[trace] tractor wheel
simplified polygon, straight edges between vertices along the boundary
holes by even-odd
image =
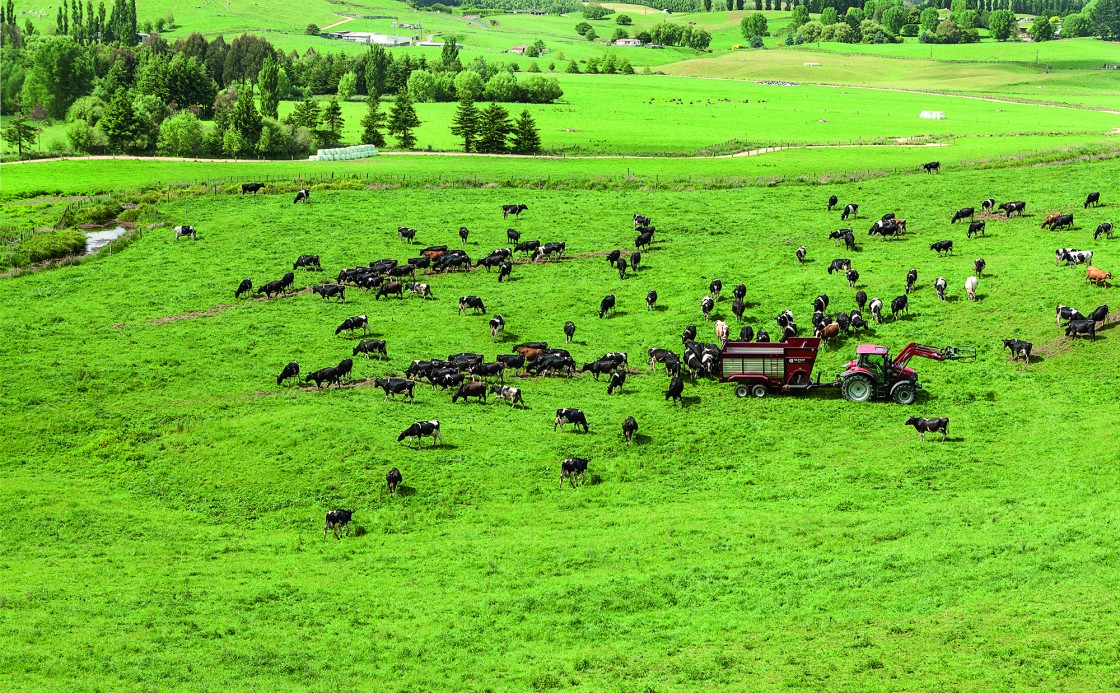
[[[892,396],[895,402],[902,405],[910,405],[914,403],[916,399],[916,390],[913,385],[907,383],[903,383],[896,386],[892,394]]]
[[[740,384],[735,387],[735,392],[736,396],[740,398],[746,398],[749,394],[749,389],[746,385]]]
[[[764,398],[767,394],[767,389],[765,385],[761,384],[755,384],[751,389],[751,394],[756,398]]]
[[[848,378],[843,384],[842,389],[842,393],[846,399],[856,402],[865,402],[871,400],[874,394],[874,389],[873,384],[867,376],[863,375],[855,375]]]

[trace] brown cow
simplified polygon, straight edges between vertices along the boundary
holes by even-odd
[[[1086,273],[1086,281],[1094,284],[1098,286],[1107,286],[1107,280],[1111,280],[1114,276],[1109,272],[1104,271],[1097,268],[1089,267]]]
[[[536,359],[544,350],[539,348],[521,347],[516,347],[516,352],[526,360],[524,361],[530,361]]]
[[[826,341],[839,335],[840,331],[840,327],[838,323],[834,322],[817,328],[815,336]]]
[[[439,250],[425,250],[421,251],[421,255],[427,258],[431,261],[434,261],[438,258],[443,255],[445,251]]]
[[[1058,212],[1047,216],[1040,226],[1040,228],[1047,228],[1057,220],[1061,216]]]

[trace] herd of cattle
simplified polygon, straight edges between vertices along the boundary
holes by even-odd
[[[522,389],[505,383],[506,370],[532,376],[567,376],[590,372],[595,380],[606,377],[608,395],[622,392],[630,366],[626,352],[610,352],[579,367],[568,350],[549,346],[547,342],[523,342],[489,362],[479,353],[461,353],[442,358],[412,360],[402,376],[372,379],[372,386],[383,390],[385,398],[414,400],[418,380],[451,393],[451,400],[486,402],[489,395],[514,407],[525,405]],[[507,229],[509,245],[473,261],[465,251],[442,245],[428,246],[402,264],[390,257],[339,271],[335,282],[311,287],[324,300],[346,301],[346,287],[375,292],[375,298],[414,296],[432,298],[431,284],[416,281],[416,272],[438,273],[497,268],[499,284],[510,278],[517,253],[535,262],[565,257],[566,242],[522,241],[518,231]],[[722,348],[730,338],[730,326],[715,312],[724,287],[721,279],[713,279],[699,305],[704,321],[713,320],[717,343],[697,342],[697,327],[689,324],[682,333],[682,352],[657,347],[647,350],[650,369],[662,365],[669,380],[663,399],[683,404],[684,378],[719,377]],[[855,309],[829,314],[830,297],[823,292],[813,300],[811,323],[814,336],[827,340],[869,329],[871,322],[883,324],[884,301],[858,288],[861,277],[850,258],[835,258],[827,268],[828,275],[841,274],[854,294]],[[386,339],[362,339],[340,363],[307,373],[303,382],[340,387],[352,374],[354,357],[389,359]],[[649,216],[634,214],[633,227],[637,235],[632,253],[616,249],[606,254],[607,263],[623,279],[642,265],[642,252],[653,248],[656,230]],[[1086,316],[1074,308],[1059,304],[1056,317],[1068,337],[1095,336],[1097,326],[1108,317],[1109,307],[1103,304]],[[271,297],[292,292],[296,270],[322,271],[319,255],[301,255],[282,278],[262,284],[255,293]],[[1057,264],[1087,265],[1086,280],[1103,286],[1113,275],[1092,266],[1092,251],[1061,247],[1055,254]],[[433,445],[443,442],[439,420],[417,421],[399,434],[398,441],[412,444],[430,438]],[[867,235],[895,239],[907,234],[907,221],[889,213],[872,223]],[[903,293],[890,300],[890,318],[895,321],[909,312],[910,298],[918,283],[918,269],[908,270]],[[966,238],[986,237],[986,221],[975,219],[976,209],[965,206],[951,215],[950,225],[967,220]],[[591,429],[585,414],[578,408],[557,409],[553,428]],[[999,203],[990,197],[979,205],[983,214],[1003,213],[1004,219],[1025,213],[1026,201]],[[582,482],[589,460],[576,457],[561,462],[561,484]],[[335,334],[368,335],[369,320],[365,314],[349,317],[336,327]],[[785,341],[799,332],[791,309],[776,315],[777,341]],[[963,281],[968,300],[978,301],[977,288],[988,262],[978,257],[973,262],[974,273]],[[911,417],[906,421],[920,432],[940,432],[946,440],[948,420]],[[1010,339],[1002,341],[1014,360],[1030,361],[1033,344],[1024,340]],[[731,313],[739,324],[744,321],[746,285],[740,282],[732,290]],[[860,251],[851,227],[830,232],[829,239],[851,251]],[[737,335],[740,341],[771,342],[768,330],[744,324]],[[1049,214],[1041,227],[1056,231],[1073,227],[1073,214]],[[487,313],[482,297],[470,295],[458,299],[458,312]],[[337,510],[329,512],[324,532],[348,527],[351,511]],[[299,362],[291,361],[277,377],[277,385],[301,377]],[[616,297],[609,293],[599,302],[598,317],[607,318],[615,311]],[[622,437],[629,444],[638,432],[638,421],[631,415],[622,424]],[[505,330],[504,316],[494,315],[488,323],[495,342]],[[939,255],[953,255],[953,240],[945,239],[928,246]],[[403,481],[399,469],[394,468],[385,477],[391,496]],[[503,218],[516,217],[529,209],[525,204],[502,205]],[[932,284],[938,299],[945,302],[948,280],[939,276]],[[397,233],[402,242],[414,243],[418,231],[401,225]],[[843,205],[841,219],[859,218],[859,204]],[[253,283],[247,277],[234,291],[237,298],[252,292]],[[1093,238],[1112,237],[1112,223],[1100,223]],[[565,342],[571,342],[577,328],[571,320],[564,325]],[[646,295],[646,308],[653,311],[659,298],[655,289]],[[804,245],[794,251],[798,263],[805,263],[809,250]],[[1100,194],[1090,193],[1084,207],[1099,205]],[[460,242],[466,245],[470,230],[459,227]],[[829,212],[840,205],[836,195],[826,204]],[[301,190],[295,202],[309,201],[309,191]],[[243,193],[256,192],[251,185],[243,187]]]

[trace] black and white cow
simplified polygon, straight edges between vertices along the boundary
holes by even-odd
[[[828,274],[831,274],[838,271],[845,271],[851,269],[851,260],[846,258],[839,259],[834,259],[827,270]]]
[[[415,240],[416,230],[408,227],[400,226],[398,228],[398,238],[403,242],[410,244]]]
[[[628,445],[632,443],[634,437],[638,430],[638,425],[633,416],[628,416],[622,425],[622,432],[625,441]]]
[[[363,353],[368,361],[371,354],[377,354],[379,357],[388,358],[386,340],[361,340],[357,346],[353,348],[352,356],[356,356]]]
[[[751,342],[754,338],[754,331],[752,326],[748,325],[745,325],[740,328],[739,339],[740,341]]]
[[[241,194],[251,193],[255,195],[257,192],[266,186],[262,183],[243,183],[241,186]]]
[[[989,213],[993,212],[995,204],[995,198],[989,198],[981,202],[982,212]]]
[[[329,511],[326,514],[323,539],[325,539],[328,531],[333,531],[336,539],[340,539],[340,535],[344,529],[349,534],[349,523],[354,512],[350,510],[338,509]]]
[[[1009,218],[1012,213],[1018,213],[1021,218],[1025,211],[1026,205],[1026,201],[1015,201],[1013,202],[1001,204],[997,207],[1005,212],[1005,218]]]
[[[576,329],[576,325],[571,321],[566,321],[563,329],[565,336],[565,342],[570,344],[573,340]]]
[[[422,437],[432,437],[432,445],[434,446],[437,440],[442,444],[444,439],[441,434],[440,427],[440,422],[437,420],[429,420],[431,421],[416,422],[403,431],[398,437],[398,443],[408,437],[410,448],[414,439],[420,442],[422,446]]]
[[[235,299],[240,297],[240,295],[245,294],[251,291],[253,286],[250,278],[245,278],[239,285],[239,286],[235,292]]]
[[[617,389],[621,395],[622,389],[626,379],[626,372],[624,369],[620,369],[611,374],[611,379],[608,385],[607,394],[610,395]]]
[[[285,380],[292,379],[298,379],[300,372],[300,368],[298,362],[292,361],[285,366],[280,375],[277,376],[277,385],[280,386]]]
[[[842,220],[846,220],[850,215],[854,218],[858,218],[858,209],[859,205],[855,203],[851,203],[846,205],[842,213],[841,218]]]
[[[829,303],[829,297],[825,294],[820,294],[813,301],[814,311],[818,311],[823,312],[827,311]]]
[[[651,290],[647,293],[646,300],[647,310],[654,311],[658,297],[657,290]]]
[[[526,406],[523,400],[521,388],[500,385],[492,385],[489,391],[499,399],[508,401],[513,409],[518,402],[524,407]]]
[[[967,238],[971,239],[975,235],[986,236],[985,229],[987,223],[983,220],[979,220],[971,222],[966,233]]]
[[[464,296],[459,298],[458,310],[458,314],[460,314],[466,310],[470,309],[476,312],[486,313],[485,307],[481,298],[477,296]]]
[[[385,399],[392,397],[395,401],[395,395],[403,393],[410,402],[414,402],[414,391],[415,380],[396,378],[382,378],[374,380],[374,386],[382,389],[385,393]]]
[[[501,206],[504,219],[508,218],[508,216],[512,214],[515,218],[519,218],[520,213],[529,210],[526,204],[507,204]]]
[[[363,330],[363,334],[368,334],[368,321],[366,315],[361,315],[348,318],[336,328],[336,337],[343,331],[349,331],[352,336],[355,330],[359,328]]]
[[[1024,358],[1029,363],[1030,357],[1033,346],[1031,342],[1015,339],[1003,340],[1003,345],[1011,351],[1012,356],[1012,360],[1016,360],[1020,357]]]
[[[293,265],[293,269],[304,268],[311,268],[322,269],[320,263],[319,255],[301,255]]]
[[[574,408],[561,408],[556,411],[556,417],[554,423],[554,432],[559,425],[562,432],[565,424],[573,424],[573,431],[582,425],[586,434],[590,430],[585,416],[582,410]]]
[[[803,263],[807,254],[807,250],[805,246],[799,246],[795,252],[795,255],[799,263]]]
[[[603,298],[601,302],[598,314],[600,318],[603,318],[606,314],[615,312],[615,297],[613,294],[609,294]]]
[[[536,249],[532,256],[534,261],[540,262],[546,259],[554,257],[558,259],[563,257],[566,247],[566,242],[549,242]]]
[[[908,313],[908,299],[906,295],[901,295],[892,300],[891,307],[892,319],[897,321],[899,313]]]
[[[583,458],[569,458],[562,461],[560,479],[560,489],[562,489],[564,480],[567,479],[572,487],[576,488],[576,479],[578,478],[581,484],[585,483],[585,473],[590,460]]]
[[[912,268],[907,275],[906,282],[906,286],[905,293],[908,294],[911,292],[916,283],[918,277],[918,273],[916,268]]]
[[[942,443],[947,439],[947,429],[949,422],[948,417],[932,418],[909,417],[904,425],[912,425],[920,434],[920,438],[924,443],[924,434],[927,432],[940,432],[943,434]]]
[[[505,331],[505,321],[502,315],[497,315],[489,321],[489,325],[492,336],[492,341],[496,341],[498,335]]]
[[[710,282],[709,289],[709,293],[715,301],[718,301],[720,294],[722,290],[722,281],[718,279],[714,279]]]
[[[637,214],[633,214],[633,225],[635,228],[639,226],[648,226],[652,223],[651,218],[643,215]]]
[[[974,260],[974,271],[977,277],[982,276],[983,271],[986,267],[986,261],[982,258],[978,258]]]
[[[429,283],[412,282],[407,284],[407,288],[409,292],[410,299],[414,295],[418,296],[424,299],[431,297],[431,288]]]
[[[872,299],[869,305],[869,308],[875,320],[878,324],[882,324],[883,320],[881,312],[882,312],[882,300],[876,297]]]
[[[710,320],[710,314],[714,308],[715,303],[711,296],[705,296],[701,302],[701,310],[705,320]]]
[[[951,224],[966,218],[973,219],[975,211],[973,207],[967,207],[956,210],[951,220]]]
[[[301,202],[309,203],[310,195],[310,190],[302,187],[297,193],[293,201],[293,205],[294,204]]]
[[[850,289],[854,289],[860,275],[857,270],[851,269],[846,272],[846,277],[848,281]]]
[[[1070,307],[1058,304],[1056,311],[1056,323],[1059,327],[1062,320],[1072,321],[1075,320],[1085,320],[1084,316],[1078,311]]]
[[[507,261],[499,265],[498,283],[501,283],[505,280],[511,278],[512,268],[512,262]]]
[[[953,241],[949,240],[942,240],[929,245],[930,250],[935,250],[940,257],[943,252],[949,255],[953,255]]]
[[[1094,240],[1098,239],[1101,235],[1111,238],[1113,234],[1113,225],[1110,221],[1099,224],[1093,236]]]
[[[181,237],[185,236],[189,237],[193,240],[197,240],[197,236],[196,231],[193,226],[188,225],[174,226],[175,239],[177,240]]]
[[[345,301],[345,287],[337,284],[332,285],[328,284],[313,287],[313,292],[321,296],[321,302],[336,297],[341,301]]]
[[[944,277],[938,277],[934,284],[934,288],[940,301],[945,301],[945,291],[947,287],[947,282]]]
[[[1061,249],[1057,257],[1057,262],[1066,261],[1068,266],[1073,266],[1079,264],[1086,264],[1090,266],[1092,263],[1093,251],[1084,251],[1069,249]]]

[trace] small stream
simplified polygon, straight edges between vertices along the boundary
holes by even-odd
[[[92,254],[127,232],[126,228],[121,225],[111,229],[104,229],[85,232],[86,238],[86,254]]]

